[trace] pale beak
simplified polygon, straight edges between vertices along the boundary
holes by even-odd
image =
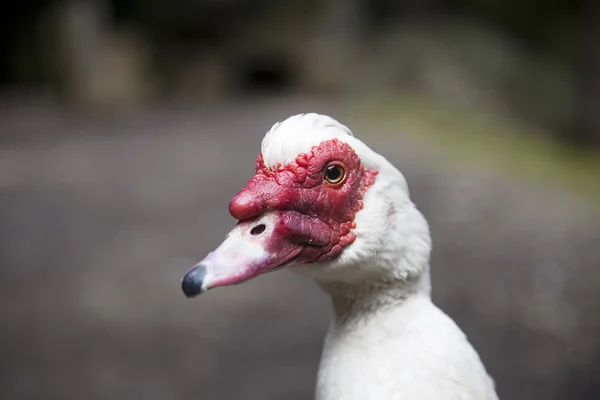
[[[288,237],[287,230],[282,222],[284,212],[274,211],[262,215],[252,220],[240,222],[229,234],[221,245],[189,271],[182,279],[182,290],[187,297],[194,297],[214,287],[239,284],[256,276],[290,264],[302,249],[302,245],[291,241]]]

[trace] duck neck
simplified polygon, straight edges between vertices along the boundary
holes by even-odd
[[[348,322],[358,318],[363,319],[383,313],[400,307],[412,296],[421,295],[429,297],[430,288],[428,275],[403,280],[393,279],[388,280],[384,279],[371,281],[366,283],[323,282],[319,282],[320,287],[331,296],[336,320],[342,322]]]

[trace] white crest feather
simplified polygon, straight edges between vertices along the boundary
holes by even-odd
[[[265,164],[268,168],[275,168],[280,165],[284,165],[295,160],[298,154],[303,153],[307,153],[312,147],[317,146],[324,141],[336,138],[346,142],[348,138],[353,136],[350,130],[344,125],[329,116],[313,113],[307,113],[293,116],[281,122],[276,123],[267,133],[262,142],[261,150]]]

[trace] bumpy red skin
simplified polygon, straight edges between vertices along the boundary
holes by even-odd
[[[269,210],[275,211],[277,215],[274,239],[267,250],[275,254],[284,247],[290,244],[300,245],[302,248],[294,259],[297,263],[307,263],[330,260],[339,255],[343,248],[353,243],[356,237],[352,231],[356,226],[354,219],[356,214],[363,206],[363,197],[368,187],[374,183],[377,170],[365,170],[358,156],[350,146],[336,139],[332,139],[312,148],[310,152],[298,155],[294,161],[273,171],[267,168],[260,153],[256,163],[256,175],[250,179],[246,185],[230,202],[229,209],[232,216],[241,221],[251,220]],[[341,182],[334,184],[327,182],[324,178],[325,168],[333,163],[342,166],[346,172],[345,177]]]

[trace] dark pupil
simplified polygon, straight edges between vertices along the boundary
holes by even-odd
[[[330,166],[327,168],[326,175],[329,180],[335,181],[339,179],[341,175],[341,171],[339,167],[335,166]]]

